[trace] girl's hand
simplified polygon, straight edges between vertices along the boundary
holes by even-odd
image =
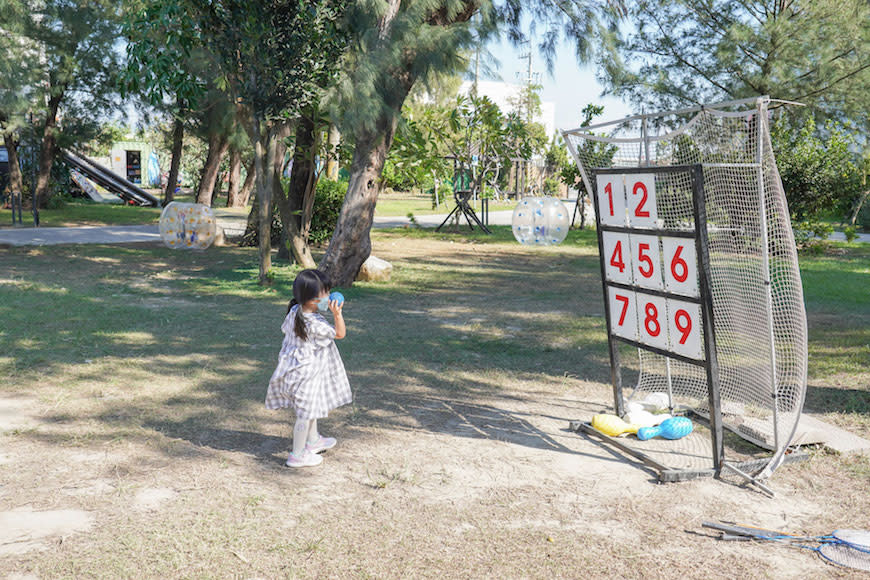
[[[329,310],[333,313],[334,316],[342,316],[343,303],[336,300],[330,300],[328,306]]]

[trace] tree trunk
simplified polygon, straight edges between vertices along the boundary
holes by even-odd
[[[302,115],[296,125],[296,143],[293,159],[293,167],[286,197],[282,192],[277,201],[288,247],[296,262],[305,268],[316,268],[316,263],[311,253],[308,238],[316,184],[316,175],[315,156],[317,149],[317,127],[313,119],[308,115]]]
[[[281,216],[282,230],[277,253],[277,259],[282,261],[291,262],[291,254],[289,248],[287,228],[280,209],[281,205],[286,202],[286,198],[282,182],[284,163],[284,159],[287,152],[286,140],[292,132],[292,122],[285,122],[275,128],[276,138],[276,145],[275,162],[273,168],[274,173],[273,182],[273,196],[274,204],[278,206]]]
[[[166,206],[174,200],[174,195],[178,180],[183,147],[183,142],[184,130],[183,119],[184,109],[179,106],[179,111],[176,113],[173,124],[173,137],[170,168],[167,182],[163,198],[163,205]]]
[[[255,114],[253,117],[254,157],[256,176],[256,193],[258,201],[258,235],[259,271],[258,282],[263,285],[270,284],[271,256],[271,207],[274,171],[269,169],[274,168],[276,152],[276,140],[271,126]]]
[[[238,201],[238,207],[245,207],[249,202],[251,194],[254,188],[256,176],[255,164],[253,160],[248,164],[246,171],[246,177],[239,192]]]
[[[233,147],[230,152],[230,162],[228,186],[227,201],[226,207],[239,207],[238,201],[239,193],[241,166],[241,152],[238,148]]]
[[[209,144],[207,158],[202,170],[201,177],[196,202],[210,207],[212,203],[212,195],[218,175],[221,161],[228,147],[229,142],[225,135],[215,132],[209,135]]]
[[[381,188],[380,179],[386,156],[390,147],[397,122],[399,108],[394,114],[382,115],[373,130],[362,130],[357,136],[347,193],[331,240],[319,269],[327,274],[334,285],[340,287],[351,286],[362,265],[371,253],[370,231],[377,198]]]
[[[336,125],[330,124],[328,132],[328,137],[327,158],[325,175],[328,180],[337,181],[339,177],[339,159],[340,133]]]
[[[8,152],[9,182],[8,188],[10,192],[19,196],[23,195],[23,179],[20,167],[17,151],[17,145],[14,138],[14,132],[10,129],[4,131],[4,143]],[[0,117],[1,122],[6,120]]]
[[[356,142],[348,189],[334,233],[320,267],[336,286],[350,286],[364,261],[369,257],[371,251],[370,230],[372,225],[374,209],[381,186],[380,181],[385,159],[391,145],[403,103],[416,80],[419,68],[416,60],[419,55],[407,50],[400,66],[391,67],[378,73],[381,77],[375,84],[385,88],[383,99],[384,110],[372,127],[360,128],[355,136]],[[450,26],[459,22],[467,22],[479,8],[478,2],[464,2],[458,12],[443,7],[432,12],[428,19],[429,26]],[[378,37],[382,43],[389,43],[393,24],[401,6],[401,0],[388,0],[387,8],[378,25]]]
[[[64,95],[65,88],[61,87],[57,93],[52,93],[49,99],[44,127],[44,131],[38,166],[38,171],[33,199],[38,208],[44,207],[48,200],[51,172],[57,148],[57,112]]]

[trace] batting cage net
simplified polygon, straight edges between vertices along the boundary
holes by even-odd
[[[766,474],[777,466],[795,432],[804,401],[807,369],[806,318],[796,250],[786,202],[771,145],[768,118],[769,99],[765,97],[673,112],[637,116],[562,133],[580,168],[585,188],[592,193],[597,169],[702,165],[708,242],[710,287],[721,403],[721,424],[745,439],[775,452]],[[643,349],[638,349],[640,370],[637,384],[630,391],[629,399],[641,398],[652,392],[670,392],[673,406],[685,406],[704,416],[711,417],[705,368]],[[685,172],[655,172],[659,229],[692,231],[694,227],[692,190]]]

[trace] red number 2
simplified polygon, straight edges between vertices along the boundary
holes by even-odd
[[[643,209],[647,201],[648,195],[647,188],[643,182],[636,182],[633,187],[633,195],[637,195],[639,189],[643,193],[642,198],[640,202],[635,209],[634,213],[636,217],[650,217],[650,212]]]
[[[692,329],[692,321],[691,317],[685,309],[678,309],[675,315],[675,326],[682,334],[679,342],[682,346],[686,341],[690,334]],[[681,324],[681,320],[685,320],[685,323]]]

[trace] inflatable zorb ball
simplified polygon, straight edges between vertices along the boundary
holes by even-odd
[[[172,202],[164,208],[159,221],[159,229],[162,240],[169,248],[194,249],[204,250],[209,247],[216,237],[216,221],[211,208],[202,204]]]
[[[520,244],[539,245],[555,245],[561,243],[567,235],[570,225],[568,211],[563,203],[556,198],[548,197],[541,198],[526,198],[519,202],[513,213],[512,222],[512,231],[514,236]]]

